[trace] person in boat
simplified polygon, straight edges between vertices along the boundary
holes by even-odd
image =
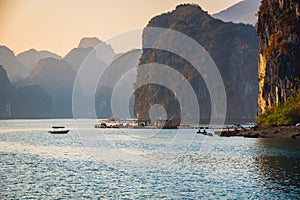
[[[207,133],[205,127],[203,133],[205,136]]]
[[[202,134],[206,135],[207,133],[205,127],[202,133],[201,129],[202,131],[202,129],[201,127],[197,132],[198,134]]]

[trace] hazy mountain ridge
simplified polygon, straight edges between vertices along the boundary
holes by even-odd
[[[2,65],[6,71],[8,76],[10,80],[14,82],[21,79],[26,77],[27,73],[27,69],[26,68],[16,57],[12,50],[5,46],[0,46],[0,65]]]
[[[36,90],[41,96],[41,100],[45,96],[51,96],[49,100],[43,101],[49,103],[44,106],[51,110],[39,115],[29,110],[34,110],[32,105],[36,104],[38,108],[41,104],[33,99],[34,104],[24,104],[19,101],[10,100],[10,106],[15,102],[20,102],[18,105],[13,104],[13,111],[10,107],[10,114],[7,116],[7,101],[3,100],[5,106],[1,106],[1,118],[30,118],[31,113],[33,118],[39,117],[46,118],[72,117],[72,113],[71,109],[72,103],[72,95],[73,85],[77,71],[82,67],[89,70],[89,74],[94,74],[98,70],[106,70],[99,84],[96,94],[91,98],[96,98],[97,116],[110,118],[112,114],[110,106],[102,106],[110,104],[112,92],[114,86],[123,73],[125,73],[124,69],[138,64],[132,62],[138,60],[138,54],[134,55],[134,59],[126,54],[115,54],[110,45],[103,43],[91,44],[90,39],[85,37],[84,42],[81,41],[77,48],[72,49],[64,58],[50,52],[44,51],[39,52],[33,49],[23,52],[16,57],[10,49],[3,47],[5,54],[9,53],[12,59],[18,62],[18,57],[28,66],[37,61],[34,65],[29,67],[23,66],[27,71],[32,68],[27,74],[25,78],[20,78],[12,85],[7,77],[8,84],[2,84],[2,86],[10,85],[13,89],[9,90],[2,90],[3,97],[11,97],[11,99],[20,99],[29,100],[24,92],[28,91],[33,98],[37,95],[30,93]],[[83,89],[81,94],[83,99],[87,98],[86,90],[89,90],[89,84],[87,83],[91,76],[85,76],[80,85]],[[108,68],[106,63],[97,56],[107,56],[107,62],[111,62],[110,58],[115,60]],[[90,115],[86,109],[81,116],[86,117]],[[92,38],[91,41],[101,41]],[[17,115],[15,109],[20,110]],[[37,86],[43,91],[38,91]],[[3,78],[4,83],[7,79]],[[95,50],[92,46],[96,46]],[[9,95],[12,91],[13,95]]]
[[[131,83],[130,76],[125,79],[123,76],[132,69],[132,67],[138,66],[138,61],[141,54],[141,50],[132,50],[126,53],[117,55],[114,60],[103,73],[102,77],[99,81],[95,97],[96,108],[97,116],[100,118],[109,118],[113,115],[111,107],[112,95],[115,87],[121,88],[120,91],[120,95],[118,92],[117,96],[121,97],[125,97],[129,94],[132,94],[134,91],[133,83],[128,89],[127,84],[120,84],[119,82],[122,78],[124,82]],[[124,99],[122,98],[113,99],[117,102],[116,104],[122,107]],[[133,117],[133,99],[131,99],[129,109],[129,110]],[[125,118],[129,116],[115,116],[118,117]],[[121,108],[117,110],[120,111]]]
[[[76,72],[70,64],[66,61],[62,59],[61,60],[53,58],[43,58],[38,62],[32,70],[27,78],[17,84],[23,86],[33,85],[35,84],[40,86],[51,95],[53,103],[53,107],[52,111],[49,115],[53,117],[72,117],[72,108],[71,110],[72,103],[72,92],[74,80],[75,80]]]
[[[116,55],[116,54],[111,45],[107,44],[104,42],[95,37],[85,37],[80,40],[80,42],[77,48],[92,48],[96,50],[96,52],[97,58],[106,63],[109,64]]]
[[[95,37],[85,37],[81,39],[78,45],[78,48],[88,48],[92,47],[93,48],[97,47],[98,44],[102,43],[102,41]]]
[[[38,51],[34,49],[30,49],[26,51],[20,53],[16,56],[19,61],[25,66],[28,74],[34,67],[36,63],[43,58],[51,57],[52,58],[61,59],[61,56],[60,56],[56,54],[45,50],[42,51]]]
[[[23,98],[24,92],[32,85],[39,85],[41,89],[51,96],[51,109],[48,113],[44,111],[43,117],[72,117],[72,91],[75,78],[80,67],[90,69],[80,82],[83,91],[79,98],[86,98],[88,103],[92,97],[96,102],[96,110],[98,117],[111,117],[110,101],[113,88],[122,75],[126,72],[126,68],[137,65],[137,63],[133,63],[132,57],[125,54],[118,54],[117,56],[111,46],[96,38],[83,38],[79,43],[77,47],[73,49],[63,58],[50,52],[38,52],[35,50],[29,50],[16,56],[27,66],[21,65],[25,68],[35,62],[36,63],[26,77],[14,83],[15,86],[21,88],[19,98]],[[247,99],[242,102],[251,105],[242,109],[239,114],[236,110],[235,116],[240,114],[245,117],[251,118],[256,111],[255,102],[255,82],[257,78],[252,74],[258,73],[254,69],[248,68],[257,62],[256,51],[257,44],[253,36],[254,31],[252,26],[240,25],[238,26],[232,23],[226,23],[226,26],[219,20],[214,19],[196,6],[186,5],[181,5],[176,8],[176,11],[169,12],[153,18],[150,22],[148,26],[156,26],[175,29],[190,36],[201,43],[212,56],[215,60],[218,66],[222,66],[221,72],[223,72],[226,80],[225,84],[230,88],[230,92],[235,91],[242,95]],[[88,83],[92,76],[105,68],[114,59],[116,59],[103,74],[102,80],[99,84],[95,95],[91,97],[86,96],[91,92]],[[198,77],[191,75],[194,71],[189,68],[188,64],[178,58],[179,63],[175,64],[179,67],[178,70],[183,70],[178,66],[183,66],[184,70],[189,70],[186,76],[194,86],[199,85]],[[166,53],[158,52],[159,57],[153,57],[154,61],[161,62],[171,66],[174,64],[170,56]],[[140,60],[140,64],[146,63],[150,61],[147,57],[152,55],[151,51],[145,51],[142,58]],[[89,116],[89,110],[94,108],[83,109],[82,114],[83,118]],[[201,99],[207,98],[207,94],[204,92],[198,97]],[[134,59],[140,54],[136,51],[132,51]],[[11,57],[15,59],[20,63],[14,54],[11,51]],[[241,103],[236,100],[232,99],[237,105]],[[203,105],[207,105],[206,101],[202,101]],[[168,107],[176,111],[174,106]],[[141,102],[140,106],[146,105]],[[229,64],[232,68],[228,68]],[[248,113],[247,117],[244,113]],[[239,70],[232,70],[235,68]]]
[[[11,83],[8,78],[7,74],[4,68],[0,65],[0,94],[1,92],[0,101],[0,118],[42,118],[49,117],[49,113],[51,112],[52,106],[52,100],[49,94],[38,85],[33,85],[22,87],[16,89]]]
[[[63,59],[67,61],[74,69],[74,70],[78,71],[84,60],[89,54],[93,49],[92,47],[85,48],[81,47],[79,47],[71,50]]]
[[[79,47],[73,49],[63,58],[47,52],[43,54],[48,56],[39,56],[41,57],[31,70],[26,78],[14,83],[18,87],[27,87],[31,85],[38,85],[40,86],[51,95],[53,103],[52,108],[47,117],[72,117],[72,96],[73,86],[76,74],[80,67],[88,68],[91,74],[93,70],[104,69],[107,64],[97,57],[97,51],[109,52],[105,54],[107,61],[116,55],[115,54],[110,46],[102,42],[96,38],[83,38],[78,45]],[[29,50],[18,55],[29,64],[34,62],[38,59],[33,59],[42,53],[34,50]],[[85,88],[89,87],[86,81],[90,78],[86,76],[86,80],[83,80],[81,86],[83,89],[82,99],[86,97]]]
[[[85,37],[80,40],[78,47],[71,50],[63,59],[70,63],[74,68],[77,72],[81,65],[82,65],[86,58],[88,58],[89,64],[89,65],[98,66],[103,66],[103,67],[111,62],[116,55],[114,51],[111,46],[94,37],[90,38]]]
[[[229,22],[240,23],[255,25],[257,21],[257,17],[256,15],[259,9],[260,1],[261,0],[244,0],[218,13],[212,15],[212,16],[225,22]]]

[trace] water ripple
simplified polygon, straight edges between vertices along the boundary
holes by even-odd
[[[0,193],[0,199],[156,199],[160,198],[167,199],[299,199],[300,193],[300,159],[299,142],[292,140],[264,140],[237,138],[218,138],[217,142],[206,140],[207,144],[215,144],[209,154],[200,151],[203,137],[198,137],[193,141],[188,141],[193,133],[188,130],[182,133],[184,137],[181,143],[177,141],[173,143],[168,139],[172,138],[172,131],[168,130],[155,138],[147,140],[140,140],[123,135],[119,136],[112,130],[104,136],[97,130],[87,128],[81,136],[74,130],[67,135],[61,136],[54,136],[46,133],[41,127],[49,125],[50,121],[34,121],[32,128],[21,131],[4,132],[0,134],[0,177],[1,182]],[[20,121],[15,123],[13,127],[19,126]],[[5,122],[7,126],[15,121]],[[134,134],[144,134],[139,131]]]

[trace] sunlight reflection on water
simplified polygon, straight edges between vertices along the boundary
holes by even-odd
[[[146,134],[139,130],[124,130],[126,134],[118,135],[118,131],[110,130],[105,132],[92,128],[87,128],[79,134],[74,127],[71,120],[62,121],[73,130],[67,135],[49,135],[45,127],[49,127],[55,122],[61,122],[60,120],[18,121],[10,120],[0,124],[2,130],[7,130],[0,134],[0,173],[1,182],[0,195],[1,199],[38,198],[108,198],[112,199],[119,198],[166,198],[171,199],[194,198],[218,198],[243,199],[248,198],[277,199],[297,199],[300,194],[299,183],[300,145],[298,140],[275,140],[232,138],[217,138],[217,142],[213,141],[215,137],[205,140],[206,143],[214,145],[210,153],[204,153],[200,151],[204,136],[196,135],[194,130],[181,130],[181,140],[172,140],[172,130],[164,130],[151,139],[138,139],[130,135],[135,134]],[[15,128],[23,126],[27,128],[19,131]],[[28,129],[25,124],[31,124]]]

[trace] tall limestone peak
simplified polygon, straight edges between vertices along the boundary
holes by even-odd
[[[209,54],[217,66],[224,82],[227,96],[227,123],[240,123],[254,120],[257,113],[257,83],[258,41],[255,33],[255,29],[252,25],[236,24],[229,22],[223,22],[210,16],[207,12],[203,11],[200,6],[192,4],[181,4],[173,11],[162,14],[151,19],[146,27],[159,27],[171,29],[182,33],[188,36],[201,45]],[[189,83],[192,87],[198,100],[201,122],[208,122],[211,116],[211,104],[207,87],[201,75],[196,71],[194,66],[182,57],[171,52],[155,49],[144,48],[139,63],[140,66],[145,64],[158,63],[171,67],[180,73]],[[143,120],[150,120],[149,110],[153,104],[159,104],[163,106],[166,111],[168,119],[175,122],[170,125],[178,124],[181,114],[181,109],[179,103],[176,99],[175,93],[168,88],[178,89],[183,86],[177,79],[173,79],[171,87],[167,88],[156,84],[148,84],[135,90],[135,96],[134,112],[136,117]],[[167,44],[180,44],[177,40],[171,37],[165,38],[163,33],[153,39],[149,36],[150,32],[144,31],[143,36],[143,47],[148,46],[151,42]],[[150,77],[157,77],[159,70],[154,70],[142,71],[138,66],[136,84],[137,85]],[[195,56],[195,61],[199,56],[186,45],[185,53]],[[172,80],[170,73],[165,76]],[[182,88],[184,96],[189,96]],[[187,117],[191,113],[185,113]]]
[[[176,9],[170,12],[164,13],[155,17],[150,20],[147,26],[148,27],[157,27],[168,28],[175,24],[177,21],[177,23],[181,23],[184,25],[191,24],[195,24],[199,25],[207,22],[212,20],[211,16],[198,5],[194,4],[181,4],[177,6],[176,5]]]
[[[259,106],[258,113],[259,115],[265,112],[270,106],[283,104],[289,97],[293,97],[296,95],[299,88],[300,72],[300,22],[300,4],[298,0],[263,0],[260,7],[258,14],[257,34],[260,40],[259,59],[259,93],[258,102]]]
[[[17,81],[25,77],[26,77],[27,73],[25,66],[17,59],[13,51],[8,48],[5,46],[0,46],[0,63],[6,71],[9,79],[13,82]]]
[[[81,39],[79,44],[77,48],[71,50],[71,52],[66,55],[65,58],[77,71],[83,61],[89,54],[91,51],[95,50],[96,55],[95,56],[102,61],[106,63],[110,63],[115,56],[116,54],[110,44],[107,44],[96,37],[85,37]]]

